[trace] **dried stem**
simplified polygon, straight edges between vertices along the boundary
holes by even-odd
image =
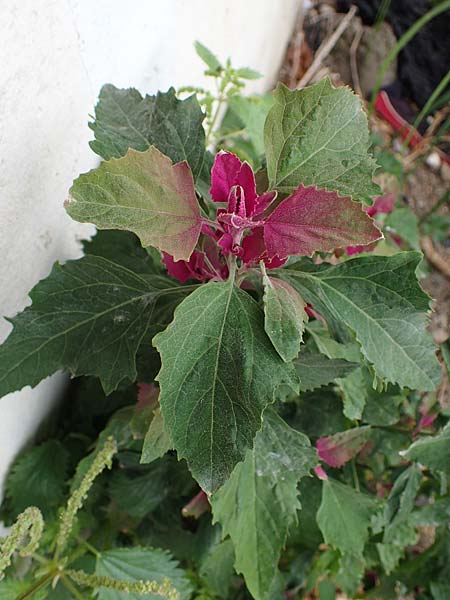
[[[311,80],[321,65],[323,61],[329,54],[345,30],[349,25],[357,10],[355,6],[352,6],[350,10],[341,21],[336,29],[330,37],[322,43],[316,54],[313,62],[301,79],[297,85],[297,89],[305,87]]]

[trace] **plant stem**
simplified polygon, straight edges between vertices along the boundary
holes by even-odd
[[[234,285],[235,280],[236,276],[236,257],[233,255],[228,255],[227,259],[229,271],[229,279],[231,286]]]
[[[40,579],[27,590],[15,600],[23,600],[31,596],[35,592],[43,587],[48,583],[49,583],[56,573],[56,571],[52,571]]]
[[[208,131],[206,136],[205,143],[206,149],[209,146],[214,129],[221,110],[222,105],[226,97],[221,93],[218,97],[216,101],[216,107],[208,127]]]
[[[66,575],[61,575],[61,579],[66,588],[68,589],[76,600],[84,600],[82,595],[81,594],[75,587]]]
[[[102,557],[101,556],[101,553],[97,550],[86,540],[79,535],[77,535],[76,538],[80,543],[86,547],[86,549],[98,558]]]
[[[357,491],[359,492],[360,490],[359,478],[358,477],[355,459],[353,458],[351,461],[351,465],[354,482],[354,486]]]
[[[31,556],[33,559],[40,563],[40,564],[45,565],[49,564],[50,562],[49,560],[36,553],[33,553]]]

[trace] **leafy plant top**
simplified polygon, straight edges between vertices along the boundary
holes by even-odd
[[[102,89],[92,128],[96,139],[90,145],[105,161],[73,182],[65,208],[73,219],[96,224],[99,231],[81,259],[57,266],[31,292],[31,305],[12,320],[13,330],[0,349],[0,392],[3,396],[63,369],[78,379],[59,428],[43,443],[19,458],[8,477],[3,515],[10,523],[24,510],[2,548],[0,567],[7,572],[0,597],[30,597],[34,592],[47,591],[49,600],[96,597],[105,600],[161,596],[242,599],[247,592],[257,600],[302,597],[315,588],[323,599],[340,590],[350,596],[367,593],[371,585],[412,589],[415,574],[403,559],[423,523],[435,522],[439,551],[449,557],[450,541],[440,503],[450,474],[448,409],[440,409],[434,393],[443,378],[435,347],[426,329],[430,298],[421,290],[416,273],[422,256],[415,251],[380,252],[382,216],[392,212],[395,200],[383,198],[372,178],[376,164],[370,152],[367,119],[360,101],[348,88],[334,88],[328,79],[297,92],[280,85],[271,98],[251,100],[240,95],[244,80],[258,76],[252,70],[231,68],[200,44],[196,48],[221,90],[218,98],[199,88],[186,98],[172,90],[143,98],[135,89],[119,90],[109,84]],[[28,531],[32,538],[31,551],[41,567],[28,569],[24,580],[9,565]],[[29,515],[44,513],[50,529],[42,538],[43,555],[35,553],[42,531]],[[414,503],[423,485],[432,490],[433,504]],[[433,595],[446,584],[437,563]],[[71,492],[65,510],[57,511],[70,486]],[[221,104],[224,98],[230,102],[221,124]],[[438,551],[432,544],[427,551],[431,561]]]

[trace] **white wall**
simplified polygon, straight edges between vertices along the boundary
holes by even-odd
[[[235,66],[249,66],[265,74],[264,79],[250,84],[249,91],[263,91],[274,81],[295,19],[300,0],[127,0],[0,0],[0,244],[0,315],[12,316],[28,303],[27,293],[36,282],[48,274],[54,261],[80,256],[79,240],[89,235],[93,228],[72,222],[65,214],[62,205],[73,178],[96,165],[97,159],[87,146],[92,134],[87,126],[100,86],[108,81],[120,87],[135,86],[145,93],[187,84],[203,85],[203,66],[192,48],[196,38],[209,47],[221,58],[231,57]],[[30,437],[55,400],[65,380],[60,374],[44,381],[32,391],[28,388],[0,400],[0,496],[3,477],[13,457]],[[12,327],[4,320],[0,320],[0,339],[4,339]]]

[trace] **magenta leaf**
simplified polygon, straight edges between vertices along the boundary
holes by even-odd
[[[105,161],[97,168],[78,177],[72,186],[66,208],[69,214],[78,221],[93,223],[100,229],[114,229],[131,231],[139,237],[143,247],[152,246],[173,256],[174,260],[188,260],[197,244],[202,226],[200,207],[197,201],[192,173],[186,162],[172,164],[171,159],[152,146],[142,153],[131,149],[121,158]]]
[[[326,481],[328,480],[328,476],[324,470],[320,465],[317,466],[313,468],[314,473],[317,477],[317,478],[321,480]]]
[[[136,409],[139,411],[144,409],[149,406],[151,407],[157,405],[159,396],[159,388],[153,383],[138,383],[138,391]]]
[[[336,193],[317,188],[313,186],[307,187],[301,185],[273,211],[265,222],[264,235],[268,256],[284,258],[290,255],[304,255],[311,256],[315,251],[328,252],[336,248],[359,244],[367,244],[378,240],[382,235],[373,222],[363,210],[361,205],[347,197],[341,197]]]
[[[163,253],[163,263],[171,276],[183,283],[190,279],[196,279],[204,282],[208,277],[203,273],[204,263],[204,256],[200,251],[195,250],[188,261],[183,260],[175,261],[172,256],[164,252]]]
[[[341,467],[358,453],[367,442],[370,432],[370,426],[357,427],[327,437],[319,438],[316,443],[316,447],[320,458],[331,467]]]
[[[229,202],[230,194],[235,187],[241,188],[245,207],[244,214],[249,215],[253,214],[257,199],[256,184],[254,175],[249,163],[242,163],[237,156],[229,152],[222,151],[217,154],[212,168],[211,177],[211,187],[210,192],[211,196],[215,202]],[[236,205],[231,207],[231,211],[238,213]]]
[[[228,198],[230,190],[236,183],[237,175],[242,165],[242,164],[238,157],[231,153],[225,152],[221,152],[216,155],[211,174],[211,185],[210,192],[211,196],[215,202],[228,202]]]
[[[242,240],[242,261],[248,266],[257,265],[262,259],[265,265],[268,269],[272,269],[280,267],[285,263],[285,259],[279,259],[276,255],[269,259],[264,240],[264,232],[263,227],[257,227]]]
[[[376,216],[378,214],[387,214],[393,211],[395,204],[395,194],[391,193],[381,196],[377,197],[374,202],[372,206],[368,206],[364,208],[368,215],[372,217]]]

